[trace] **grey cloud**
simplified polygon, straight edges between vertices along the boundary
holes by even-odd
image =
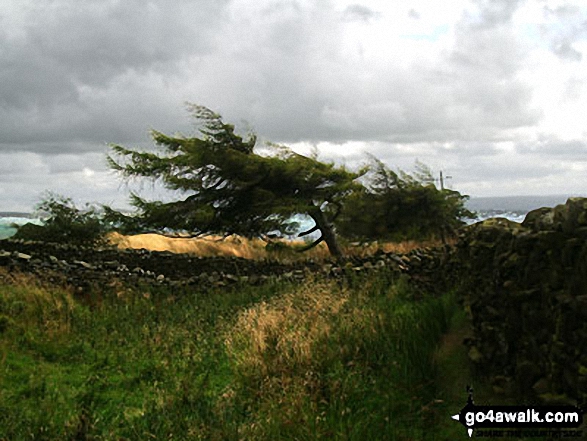
[[[543,114],[531,106],[532,94],[531,88],[520,81],[517,77],[519,70],[525,68],[526,53],[517,40],[513,30],[507,26],[491,29],[481,27],[466,16],[457,26],[455,46],[447,58],[447,64],[440,73],[452,87],[447,114],[457,116],[463,123],[463,127],[478,127],[482,130],[488,129],[496,134],[503,129],[536,125]],[[482,3],[483,7],[481,17],[485,17],[483,10],[503,11],[490,20],[486,19],[492,26],[499,23],[506,23],[521,2],[490,1]]]
[[[147,139],[149,128],[176,130],[187,126],[182,102],[186,99],[181,85],[186,82],[185,61],[207,55],[214,49],[220,24],[225,18],[227,0],[178,1],[172,4],[159,0],[146,3],[135,0],[121,2],[73,1],[61,0],[36,4],[32,7],[24,3],[21,10],[14,10],[14,16],[19,16],[10,31],[0,29],[0,151],[32,151],[45,153],[103,151],[105,144],[111,142],[121,143]],[[10,19],[10,6],[5,5],[0,11],[1,23]]]
[[[104,87],[114,78],[130,70],[142,72],[153,70],[173,72],[175,62],[187,55],[209,52],[213,46],[214,25],[222,15],[222,7],[226,2],[203,1],[191,3],[186,1],[174,2],[172,6],[164,1],[153,1],[146,4],[137,0],[120,2],[71,2],[61,1],[38,3],[27,11],[25,25],[18,36],[2,35],[0,58],[0,105],[5,108],[45,107],[78,99],[78,89],[80,85]]]
[[[87,153],[80,151],[73,153],[60,153],[52,155],[46,155],[33,152],[8,152],[0,153],[0,181],[5,183],[13,180],[14,176],[31,176],[33,181],[39,179],[43,176],[49,177],[61,174],[91,172],[105,172],[109,170],[106,160],[106,152],[102,153],[91,152]]]
[[[412,9],[409,10],[408,15],[411,18],[416,19],[420,19],[420,13],[416,10],[412,8]]]
[[[475,3],[479,5],[479,21],[472,23],[473,26],[483,29],[495,28],[496,27],[510,22],[512,17],[515,12],[526,0],[474,0]]]
[[[185,99],[180,88],[175,91],[173,79],[168,80],[167,87],[158,75],[153,74],[148,76],[131,75],[112,81],[107,89],[84,87],[81,91],[80,101],[59,104],[45,110],[37,108],[25,109],[8,109],[0,107],[0,150],[25,150],[49,153],[68,151],[73,152],[96,151],[102,150],[107,143],[124,143],[148,140],[148,130],[155,128],[166,131],[182,130],[190,126],[182,103]]]
[[[544,136],[540,139],[533,142],[518,143],[516,146],[516,151],[521,154],[532,155],[540,155],[541,157],[562,158],[575,161],[587,161],[587,141],[578,139],[572,140],[562,140],[552,136]]]
[[[19,152],[14,152],[4,153],[0,152],[0,182],[5,183],[13,181],[15,176],[23,176],[27,175],[34,176],[48,172],[48,166],[43,160],[41,156],[28,152],[21,153]]]
[[[351,21],[355,21],[355,20],[368,22],[372,19],[377,18],[380,14],[368,7],[360,4],[351,4],[344,10],[343,15],[343,19]]]
[[[278,142],[355,140],[397,142],[472,140],[479,136],[498,138],[501,129],[534,124],[540,115],[529,107],[530,90],[514,79],[524,60],[507,30],[489,31],[472,27],[466,20],[459,26],[456,49],[438,66],[421,62],[404,69],[390,62],[374,65],[362,63],[360,54],[350,58],[341,44],[347,23],[337,19],[331,3],[319,2],[303,7],[294,2],[280,2],[257,16],[259,22],[252,28],[250,16],[221,17],[213,52],[206,52],[206,45],[186,48],[172,44],[195,34],[184,29],[187,19],[172,15],[168,24],[158,24],[160,31],[150,32],[140,29],[139,36],[125,40],[105,60],[85,63],[85,48],[95,40],[83,37],[82,26],[73,26],[73,36],[80,34],[80,44],[68,49],[61,49],[67,34],[60,35],[53,24],[45,34],[60,36],[59,42],[45,43],[48,55],[41,61],[57,65],[43,64],[55,83],[44,92],[33,74],[31,81],[31,98],[24,92],[16,96],[26,102],[47,98],[53,105],[52,111],[43,111],[40,106],[22,109],[0,107],[0,142],[26,149],[35,144],[38,151],[59,151],[59,142],[68,150],[99,151],[106,142],[131,142],[152,128],[164,131],[181,131],[190,122],[180,103],[185,100],[204,104],[220,112],[229,121],[247,120],[263,136]],[[113,16],[113,25],[98,24],[95,33],[100,34],[114,26],[122,26],[136,4],[131,1],[130,6],[117,6],[120,10],[103,10],[98,17]],[[143,11],[131,23],[148,23],[159,15],[155,11]],[[90,27],[88,9],[80,13],[80,23]],[[347,11],[372,15],[360,5],[354,4]],[[158,63],[165,67],[167,61],[176,70],[158,71]],[[67,8],[62,14],[71,22],[76,15]],[[106,35],[104,44],[107,49],[114,45],[114,39]],[[28,30],[28,35],[42,35],[42,30]],[[18,91],[17,74],[11,76]],[[158,41],[149,45],[149,38]],[[169,54],[163,49],[170,45]]]
[[[554,9],[544,6],[544,15],[548,21],[540,27],[543,35],[550,43],[551,50],[561,59],[571,61],[581,61],[583,54],[573,46],[576,41],[587,38],[587,16],[579,7],[572,5],[564,5]]]
[[[499,150],[494,143],[483,141],[473,141],[469,142],[464,142],[448,143],[437,145],[438,153],[440,156],[448,155],[474,157],[490,157],[498,155],[500,151]]]
[[[77,172],[85,170],[90,170],[94,172],[100,171],[101,172],[108,170],[105,154],[91,152],[85,154],[77,153],[59,154],[44,156],[44,159],[49,169],[49,174],[60,174],[73,172]]]
[[[552,49],[555,54],[561,58],[571,61],[582,61],[582,53],[578,51],[572,47],[572,42],[568,40],[565,40],[554,43]]]
[[[565,84],[565,90],[564,95],[567,99],[575,101],[581,96],[582,90],[585,84],[585,80],[580,78],[572,77],[567,80]]]
[[[118,206],[128,206],[126,201],[128,194],[121,180],[111,171],[106,166],[103,155],[95,153],[83,154],[65,154],[49,156],[31,152],[0,152],[0,207],[0,211],[18,211],[29,212],[39,202],[48,191],[72,197],[77,203],[93,202],[114,203]],[[3,206],[9,200],[9,205]]]
[[[532,90],[517,79],[517,74],[524,66],[524,52],[510,28],[482,29],[465,19],[458,25],[456,46],[441,63],[432,65],[423,61],[404,68],[391,62],[374,65],[361,63],[359,51],[354,59],[342,50],[340,37],[345,31],[345,24],[332,20],[332,10],[322,4],[275,17],[273,21],[264,23],[252,46],[241,49],[229,73],[221,67],[211,75],[215,82],[228,85],[223,97],[211,97],[225,117],[230,118],[230,112],[222,112],[223,107],[252,123],[260,134],[278,142],[321,141],[343,142],[349,140],[400,142],[471,140],[478,138],[501,139],[501,130],[537,124],[542,114],[531,106]],[[501,7],[506,9],[508,18],[513,11],[506,3],[500,2]],[[206,89],[211,82],[202,77]],[[234,32],[242,32],[237,22]]]
[[[569,164],[552,161],[529,162],[524,156],[498,155],[499,156],[489,158],[471,157],[463,156],[457,159],[450,168],[450,174],[457,180],[463,183],[464,187],[472,188],[477,183],[485,182],[488,183],[494,183],[497,187],[502,186],[506,187],[511,186],[516,186],[515,181],[527,182],[533,179],[543,178],[556,176],[562,174],[568,170]],[[535,190],[534,194],[542,192],[538,190]]]
[[[330,1],[312,2],[276,1],[262,7],[252,2],[181,1],[113,2],[55,0],[29,10],[24,27],[0,28],[0,175],[2,200],[18,192],[18,181],[28,196],[47,188],[99,200],[106,194],[117,194],[119,183],[99,162],[110,142],[146,149],[153,147],[147,132],[152,128],[168,133],[193,133],[192,121],[182,104],[186,100],[211,107],[231,122],[247,121],[262,138],[284,143],[329,141],[341,145],[337,153],[349,166],[365,161],[362,153],[351,152],[344,144],[352,140],[370,143],[374,153],[391,164],[410,169],[415,158],[473,183],[476,172],[486,181],[492,176],[507,177],[507,173],[533,175],[530,154],[541,159],[554,158],[550,143],[518,145],[518,160],[509,163],[493,143],[516,140],[510,133],[518,128],[538,125],[542,114],[532,106],[532,89],[520,81],[520,71],[527,68],[526,50],[509,24],[520,2],[479,1],[476,16],[464,16],[454,29],[454,45],[434,60],[408,58],[399,62],[383,51],[375,62],[359,43],[347,44],[358,27],[377,17],[374,11],[357,3],[342,12]],[[576,50],[582,22],[572,14],[552,13],[545,36],[549,41],[569,41],[568,51]],[[582,77],[567,84],[567,95],[579,95]],[[535,174],[558,173],[557,168],[539,165]],[[558,155],[557,160],[568,165],[574,157]],[[568,32],[574,22],[578,31]]]

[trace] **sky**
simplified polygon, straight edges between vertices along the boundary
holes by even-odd
[[[406,0],[255,0],[1,0],[0,5],[0,211],[30,212],[49,190],[81,202],[100,202],[124,208],[130,190],[140,190],[153,197],[169,197],[148,182],[126,183],[109,169],[105,159],[111,143],[139,149],[152,149],[150,130],[192,136],[198,131],[185,103],[204,105],[217,112],[244,133],[253,129],[260,141],[284,144],[303,154],[317,150],[320,158],[353,168],[365,164],[369,152],[391,167],[411,171],[417,160],[448,177],[445,185],[473,197],[515,195],[570,194],[587,196],[587,4],[582,0],[452,0],[445,2]]]

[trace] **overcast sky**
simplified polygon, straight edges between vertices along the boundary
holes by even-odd
[[[129,190],[105,165],[109,142],[143,148],[150,146],[149,129],[192,135],[195,129],[184,102],[200,103],[222,114],[226,121],[252,128],[262,140],[284,143],[303,153],[317,147],[321,158],[354,167],[366,161],[365,151],[376,155],[390,166],[411,170],[416,159],[453,177],[447,185],[471,196],[554,194],[587,194],[587,4],[582,0],[453,0],[442,2],[423,0],[308,1],[232,0],[0,0],[0,211],[31,211],[46,189],[72,197],[79,202],[100,202],[123,206]]]

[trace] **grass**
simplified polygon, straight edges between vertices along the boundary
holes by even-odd
[[[464,428],[449,418],[464,405],[468,366],[458,335],[467,325],[452,294],[415,301],[409,285],[382,272],[375,278],[364,277],[342,283],[315,280],[296,285],[285,283],[202,292],[188,287],[184,292],[167,292],[164,288],[93,293],[94,298],[79,299],[65,288],[43,286],[29,278],[0,273],[0,440],[143,440],[147,439],[258,440],[434,440],[465,439]]]
[[[119,248],[146,249],[156,251],[170,251],[176,253],[189,253],[201,256],[215,256],[238,257],[257,260],[270,258],[284,260],[299,260],[310,259],[321,260],[330,258],[326,245],[323,243],[313,249],[303,253],[295,252],[296,248],[305,245],[302,240],[275,242],[280,245],[267,249],[267,243],[259,239],[248,239],[236,236],[229,236],[225,238],[217,236],[211,236],[200,238],[171,238],[156,234],[142,234],[130,236],[124,236],[118,233],[111,233],[108,237],[108,241]],[[440,245],[439,241],[422,242],[412,241],[404,241],[396,243],[374,243],[359,245],[343,245],[344,254],[348,256],[361,256],[370,255],[379,249],[387,252],[406,253],[416,248]]]

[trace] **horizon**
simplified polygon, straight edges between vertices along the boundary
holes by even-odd
[[[521,211],[529,211],[542,206],[552,206],[550,205],[544,205],[538,206],[533,202],[546,201],[561,201],[552,205],[564,204],[568,198],[575,197],[587,197],[587,195],[582,196],[576,193],[572,194],[559,194],[537,195],[522,195],[500,196],[471,196],[466,202],[467,207],[473,209],[470,204],[477,205],[476,202],[487,203],[491,201],[497,204],[507,204],[505,205],[497,206],[485,205],[475,210],[486,211],[492,210]],[[18,217],[21,215],[25,217],[33,215],[35,210],[33,208],[29,211],[0,210],[0,217]],[[533,207],[528,209],[520,206],[516,208],[510,208],[514,206],[507,203],[515,203],[529,205]]]

